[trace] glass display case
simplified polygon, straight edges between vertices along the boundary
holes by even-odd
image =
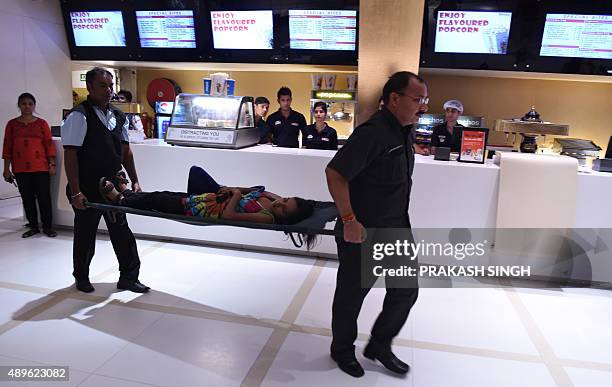
[[[206,95],[180,93],[176,98],[171,120],[167,130],[165,139],[169,144],[180,145],[236,149],[256,145],[259,141],[259,130],[254,125],[254,113],[253,98],[237,96],[218,97]]]

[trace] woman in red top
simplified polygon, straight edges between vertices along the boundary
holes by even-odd
[[[26,238],[39,233],[38,213],[36,204],[37,200],[41,215],[43,232],[50,237],[54,237],[58,234],[52,229],[52,212],[50,192],[50,175],[56,174],[55,161],[56,152],[52,140],[51,132],[48,123],[44,120],[33,115],[36,103],[34,96],[29,93],[23,93],[18,98],[18,106],[21,112],[20,116],[9,121],[6,126],[3,149],[4,169],[3,176],[6,182],[12,182],[14,174],[21,195],[29,229],[21,237]]]

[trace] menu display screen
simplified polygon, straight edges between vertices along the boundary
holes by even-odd
[[[357,19],[357,11],[351,10],[289,10],[289,25],[290,49],[327,50],[332,50],[355,51],[356,47]]]
[[[440,10],[437,15],[435,42],[435,53],[471,53],[494,54],[507,54],[512,12],[445,11]]]
[[[543,35],[540,56],[549,56],[579,58],[589,58],[612,59],[612,15],[588,15],[566,14],[547,14]]]
[[[95,11],[93,12],[70,12],[70,19],[76,46],[83,47],[126,47],[126,42],[122,11]]]
[[[193,10],[169,10],[167,11],[136,11],[136,17],[141,47],[146,48],[196,48],[196,44],[193,13]]]
[[[273,49],[274,42],[273,33],[273,14],[271,10],[265,10],[263,11],[211,11],[211,24],[213,36],[214,49]]]

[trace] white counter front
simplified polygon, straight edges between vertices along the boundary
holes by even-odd
[[[189,168],[194,164],[203,167],[221,184],[231,186],[265,185],[267,190],[286,196],[295,196],[323,201],[332,201],[327,189],[324,171],[326,165],[336,152],[330,151],[281,148],[263,145],[237,150],[171,146],[160,140],[147,140],[141,144],[132,144],[141,186],[145,191],[165,190],[186,191]],[[438,161],[417,154],[413,178],[413,185],[409,213],[414,228],[464,227],[475,228],[495,228],[499,167],[490,163],[482,165]],[[296,249],[283,233],[279,232],[217,226],[194,226],[167,220],[129,215],[129,223],[135,234],[168,239],[193,240],[207,243],[276,251],[305,253],[305,249]],[[612,190],[612,173],[579,174],[578,185],[576,227],[589,228],[612,227],[612,205],[606,198]],[[55,139],[58,155],[58,169],[63,173],[53,180],[54,222],[59,225],[73,227],[73,213],[63,193],[66,185],[60,139]],[[311,254],[334,256],[336,251],[332,237],[321,237],[321,241]],[[526,200],[546,200],[546,198],[526,198]]]

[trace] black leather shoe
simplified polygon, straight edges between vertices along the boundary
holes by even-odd
[[[75,285],[78,290],[86,293],[90,293],[95,291],[95,289],[92,285],[89,280],[75,280]]]
[[[137,280],[135,281],[130,281],[120,280],[117,284],[117,288],[121,290],[128,290],[137,293],[147,293],[150,289],[150,288],[144,285]]]
[[[364,351],[364,356],[371,360],[377,360],[381,363],[389,370],[396,373],[404,375],[408,372],[410,368],[408,364],[405,363],[395,356],[391,351],[390,347],[384,348],[376,344],[372,344],[372,342],[369,342]]]
[[[39,230],[38,228],[33,228],[27,231],[22,234],[22,238],[28,238],[41,232]]]
[[[47,235],[49,237],[53,238],[57,236],[57,232],[54,230],[50,228],[48,229],[43,229],[43,233]]]
[[[354,357],[350,358],[351,357],[343,358],[337,358],[332,353],[331,358],[337,363],[339,368],[344,372],[356,378],[361,377],[365,374],[364,370],[358,361]]]

